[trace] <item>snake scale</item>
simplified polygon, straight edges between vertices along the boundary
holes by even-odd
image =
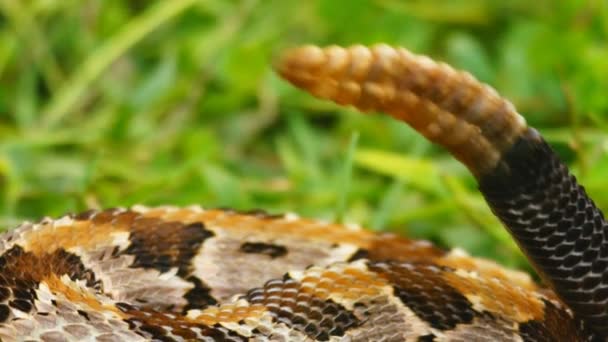
[[[441,145],[465,165],[476,178],[482,195],[539,273],[547,288],[535,284],[526,274],[501,267],[490,261],[470,257],[460,250],[445,251],[423,241],[416,241],[389,234],[376,234],[357,227],[305,219],[292,214],[271,215],[261,211],[242,212],[216,209],[136,206],[131,208],[87,212],[25,224],[0,235],[0,340],[5,341],[525,341],[605,341],[608,334],[608,226],[603,215],[541,136],[517,113],[512,104],[468,74],[406,50],[382,45],[325,48],[305,46],[288,50],[276,61],[275,68],[284,79],[316,96],[367,111],[382,111],[413,127],[431,141]]]

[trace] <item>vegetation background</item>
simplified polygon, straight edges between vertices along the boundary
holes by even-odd
[[[360,223],[372,229],[393,231],[431,240],[443,246],[459,246],[475,255],[488,256],[508,265],[525,267],[522,257],[476,191],[475,183],[462,166],[404,126],[382,116],[363,116],[299,92],[278,79],[270,67],[273,56],[284,47],[310,42],[323,45],[384,42],[404,46],[468,70],[506,95],[553,144],[600,205],[608,211],[608,8],[606,0],[499,0],[317,0],[297,1],[275,0],[110,0],[0,0],[0,228],[9,228],[21,221],[97,207],[128,206],[134,203],[221,206],[243,209],[262,208],[272,212],[295,211],[305,216]]]

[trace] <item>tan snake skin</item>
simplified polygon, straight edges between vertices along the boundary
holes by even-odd
[[[568,299],[549,277],[545,278],[556,292],[538,286],[524,273],[505,269],[490,261],[473,258],[460,250],[444,251],[427,243],[387,234],[377,234],[355,227],[300,218],[293,214],[270,215],[260,211],[242,212],[215,209],[135,206],[129,209],[93,211],[25,224],[0,235],[0,340],[8,341],[380,341],[602,341],[601,329],[581,311],[571,310]],[[401,49],[380,45],[370,48],[360,46],[319,48],[310,46],[290,50],[277,61],[276,69],[284,78],[316,95],[365,110],[381,110],[409,124],[429,139],[446,147],[453,155],[464,163],[483,185],[487,175],[510,166],[505,156],[529,129],[511,104],[469,75]]]

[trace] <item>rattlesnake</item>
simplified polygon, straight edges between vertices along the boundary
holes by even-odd
[[[516,240],[549,288],[538,286],[524,273],[505,269],[492,262],[470,257],[460,250],[444,251],[424,241],[415,241],[389,234],[376,234],[356,227],[300,218],[294,214],[271,215],[262,211],[242,212],[216,209],[136,206],[132,208],[87,212],[21,225],[0,236],[0,338],[4,341],[29,340],[56,341],[174,341],[191,340],[224,341],[602,341],[608,336],[608,226],[601,213],[548,146],[506,100],[468,74],[401,48],[378,45],[371,47],[300,47],[285,52],[274,67],[283,78],[317,96],[364,110],[382,110],[416,129],[430,140],[445,147],[471,171],[491,208]]]

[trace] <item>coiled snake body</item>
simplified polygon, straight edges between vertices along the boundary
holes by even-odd
[[[383,111],[412,126],[432,141],[443,146],[468,167],[478,181],[483,195],[548,285],[547,289],[536,286],[524,273],[507,270],[491,262],[473,258],[460,251],[443,251],[427,243],[386,234],[375,234],[358,228],[304,219],[291,214],[278,216],[264,213],[175,207],[116,209],[88,212],[22,225],[0,236],[0,338],[4,341],[29,340],[56,341],[183,341],[187,340],[228,341],[603,341],[608,335],[608,227],[601,212],[536,131],[528,127],[510,103],[469,75],[399,48],[379,45],[369,48],[363,46],[322,48],[307,46],[288,51],[277,61],[276,70],[287,80],[321,98],[367,110]]]

